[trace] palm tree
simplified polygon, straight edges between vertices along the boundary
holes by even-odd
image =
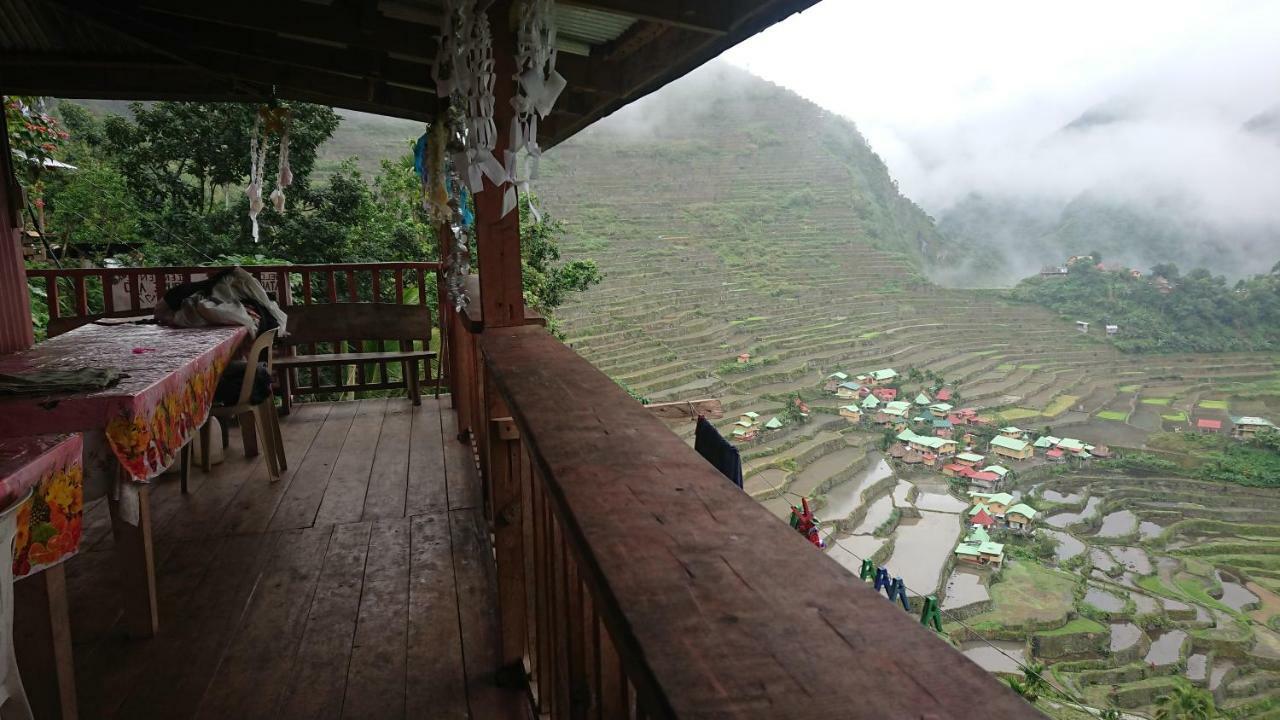
[[[1045,669],[1045,665],[1038,663],[1031,663],[1033,664],[1023,666],[1023,679],[1021,684],[1030,690],[1037,696],[1053,693],[1053,688],[1044,677]]]
[[[1022,697],[1028,702],[1034,704],[1039,698],[1038,694],[1031,688],[1022,682],[1015,678],[1006,678],[1006,682],[1013,691]]]
[[[1204,691],[1185,684],[1180,684],[1174,688],[1172,693],[1161,698],[1155,713],[1155,720],[1211,720],[1216,714],[1212,697]]]

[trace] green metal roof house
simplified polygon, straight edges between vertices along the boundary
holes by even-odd
[[[775,416],[768,421],[764,426],[766,429],[773,430],[780,429],[783,427],[783,423]]]

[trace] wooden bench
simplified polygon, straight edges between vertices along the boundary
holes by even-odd
[[[274,361],[282,382],[282,401],[286,413],[290,407],[293,394],[405,388],[414,405],[421,405],[418,365],[423,362],[427,382],[431,380],[431,361],[437,354],[429,349],[433,326],[431,310],[427,306],[384,303],[330,303],[286,307],[288,336],[278,342],[283,351],[276,354]],[[356,386],[343,384],[341,368],[354,365],[360,378]],[[335,384],[321,384],[318,368],[337,368]],[[369,364],[381,367],[381,382],[367,382],[364,373]],[[387,363],[399,363],[402,368],[402,381],[391,381],[387,374]],[[314,368],[309,386],[300,382],[300,369]],[[375,342],[378,349],[363,351],[364,342]],[[317,351],[317,345],[328,344],[332,352]],[[421,343],[422,349],[414,348],[415,341]],[[394,349],[387,349],[387,343],[394,344]]]

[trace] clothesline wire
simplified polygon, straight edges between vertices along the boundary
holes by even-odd
[[[941,607],[939,602],[938,607],[939,613],[968,631],[971,636],[997,652],[1019,667],[1026,675],[1033,676],[1055,690],[1061,700],[1088,711],[1097,709],[1074,698],[1065,690],[1054,685],[1040,673],[1024,662],[994,644],[957,616]],[[864,563],[868,561],[842,543],[833,533],[830,538],[834,544],[859,561]],[[787,495],[802,499],[807,497],[788,490],[781,485],[770,485],[769,486],[776,494]],[[903,583],[903,587],[910,593],[919,598],[936,595],[935,593],[923,594],[911,588]]]

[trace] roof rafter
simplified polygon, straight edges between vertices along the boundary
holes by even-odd
[[[709,2],[693,3],[682,0],[559,0],[562,4],[627,16],[637,19],[690,30],[709,35],[720,35],[730,31],[735,21],[735,6],[741,4],[730,0],[713,0]]]

